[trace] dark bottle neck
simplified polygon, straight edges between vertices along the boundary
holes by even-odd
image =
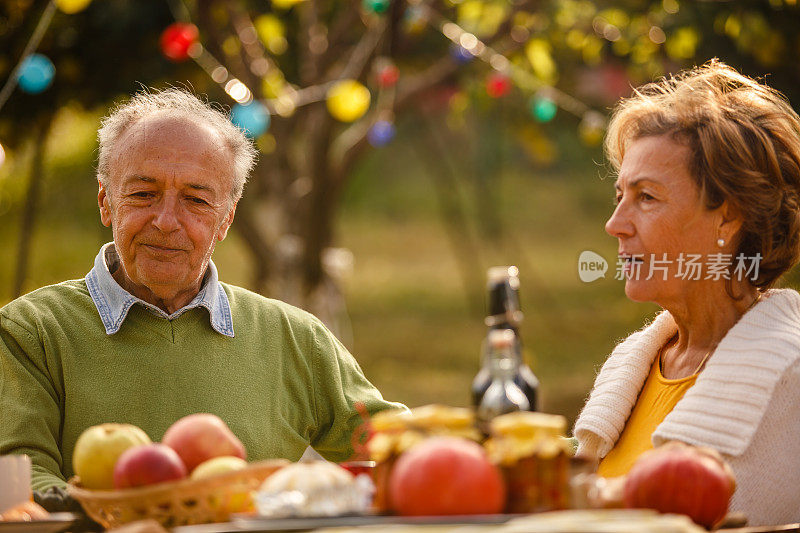
[[[504,327],[512,327],[516,328],[522,320],[522,314],[520,308],[518,288],[519,284],[516,278],[507,278],[491,285],[488,290],[488,315],[486,319],[486,326],[495,327],[504,323]]]

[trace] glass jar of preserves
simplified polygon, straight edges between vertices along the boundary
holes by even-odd
[[[570,507],[570,493],[569,474],[572,445],[564,435],[566,430],[566,420],[563,416],[521,411],[507,414],[494,418],[490,426],[490,437],[484,444],[490,458],[502,471],[507,485],[507,500],[506,513],[528,513],[566,509]]]
[[[371,420],[372,435],[367,445],[371,461],[375,461],[374,479],[376,490],[373,506],[378,512],[391,512],[391,501],[388,489],[391,470],[400,454],[428,437],[437,436],[450,436],[461,437],[480,442],[481,436],[475,426],[474,414],[470,409],[450,407],[439,405],[428,405],[407,411],[403,410],[382,411],[374,415]]]

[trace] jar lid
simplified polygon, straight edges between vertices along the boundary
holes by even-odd
[[[567,425],[566,418],[562,416],[537,412],[521,411],[499,416],[493,419],[490,426],[491,434],[498,436],[507,436],[535,438],[543,438],[560,437],[565,434]]]
[[[471,427],[474,423],[474,414],[471,409],[445,406],[437,404],[431,404],[424,406],[412,409],[409,421],[409,425],[419,429],[444,428],[453,429]]]

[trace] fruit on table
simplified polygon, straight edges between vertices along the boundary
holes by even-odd
[[[190,479],[195,480],[203,479],[220,475],[227,473],[244,469],[248,466],[247,462],[239,457],[231,456],[220,456],[208,460],[200,464],[191,472]],[[221,498],[213,497],[209,500],[211,505],[227,514],[252,511],[253,507],[252,499],[249,492],[242,492],[240,493],[231,494]]]
[[[114,485],[114,467],[119,457],[127,450],[136,446],[150,444],[151,440],[145,432],[136,426],[128,424],[105,423],[88,428],[79,436],[74,449],[72,461],[75,473],[80,477],[82,486],[89,489],[112,489]]]
[[[294,463],[284,467],[267,478],[261,486],[259,490],[268,493],[277,493],[285,491],[299,491],[307,494],[317,491],[339,487],[346,487],[352,483],[354,476],[350,472],[335,464],[324,461],[304,462]]]
[[[232,456],[221,456],[207,460],[196,467],[191,473],[190,479],[201,479],[215,476],[234,471],[241,470],[247,467],[247,463],[243,458]]]
[[[141,486],[182,479],[187,476],[187,470],[181,459],[173,449],[163,444],[149,444],[132,448],[124,452],[118,460],[114,470],[114,488],[121,489]]]
[[[688,515],[695,523],[710,528],[724,518],[727,512],[730,499],[735,491],[735,480],[732,470],[717,451],[709,448],[697,448],[678,442],[671,442],[643,454],[632,467],[626,478],[623,497],[626,507],[655,509],[663,513],[676,513]]]
[[[222,456],[233,456],[246,459],[246,452],[242,443],[218,416],[208,413],[197,413],[183,417],[169,427],[161,442],[176,451],[190,472],[200,464],[212,458]]]
[[[481,446],[474,442],[459,437],[433,437],[422,442],[403,453],[397,461],[390,474],[389,489],[393,510],[402,515],[435,515],[492,514],[502,512],[505,500],[505,487],[499,470],[490,462]]]

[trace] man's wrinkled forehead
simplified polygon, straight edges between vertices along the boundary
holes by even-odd
[[[155,116],[151,118],[146,118],[130,126],[117,141],[112,158],[115,165],[122,164],[126,166],[131,163],[127,158],[134,150],[139,156],[139,160],[144,162],[157,161],[161,164],[178,169],[206,168],[224,166],[228,163],[229,155],[227,150],[216,132],[203,124],[184,117]]]

